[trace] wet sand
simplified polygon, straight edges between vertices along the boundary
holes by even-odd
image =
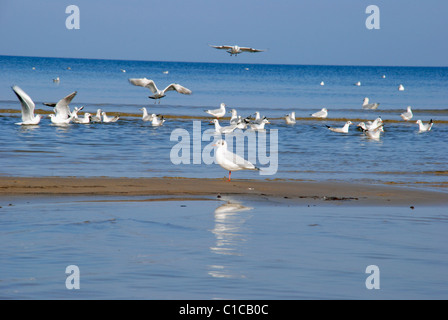
[[[443,205],[448,204],[448,193],[381,185],[363,185],[346,183],[324,182],[293,181],[243,180],[236,179],[229,182],[223,179],[164,178],[109,178],[105,177],[93,178],[59,177],[26,178],[18,177],[0,177],[0,197],[40,195],[68,196],[72,195],[85,196],[173,196],[185,199],[193,199],[199,196],[213,198],[229,195],[246,197],[260,197],[268,199],[305,203],[312,201],[320,201],[324,203],[329,203],[364,205],[405,205],[409,206],[422,205]]]

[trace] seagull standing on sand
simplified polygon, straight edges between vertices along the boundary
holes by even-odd
[[[256,167],[250,162],[244,159],[238,155],[232,152],[227,149],[227,142],[224,140],[218,140],[214,146],[218,146],[215,153],[215,159],[216,163],[220,165],[224,169],[229,171],[229,177],[228,181],[232,180],[231,179],[231,171],[248,170],[261,170]]]
[[[295,124],[296,122],[295,112],[291,112],[290,114],[285,115],[284,119],[285,119],[286,124],[291,125]]]
[[[118,121],[119,120],[119,116],[112,117],[108,117],[106,113],[107,112],[103,112],[101,113],[102,117],[102,121],[105,123],[113,123]]]
[[[331,131],[339,133],[348,133],[349,131],[349,126],[353,124],[351,121],[347,121],[343,127],[341,128],[334,128],[327,125],[326,127]]]
[[[171,91],[176,91],[182,94],[191,95],[192,91],[178,84],[174,83],[173,83],[169,85],[163,90],[159,90],[156,85],[154,81],[146,78],[132,78],[134,79],[129,79],[129,82],[134,85],[144,87],[150,89],[153,94],[153,95],[148,97],[155,100],[155,103],[158,99],[160,105],[160,99],[166,96],[166,92]]]
[[[223,103],[221,103],[219,109],[209,110],[205,110],[205,112],[217,118],[223,117],[226,113],[226,105]]]
[[[417,120],[416,122],[419,126],[419,132],[427,132],[431,130],[433,125],[433,121],[432,119],[428,122],[430,123],[424,124],[421,120]]]
[[[403,120],[408,121],[412,119],[413,115],[413,113],[411,109],[411,106],[408,106],[407,109],[408,110],[400,115]]]
[[[367,109],[374,110],[378,108],[379,104],[380,103],[369,103],[369,98],[365,97],[363,103],[362,107],[364,108],[362,109]]]
[[[310,115],[313,117],[318,118],[327,118],[328,114],[328,110],[326,108],[322,108],[321,111],[316,112]]]
[[[15,124],[19,125],[37,125],[40,123],[42,116],[38,115],[34,115],[35,105],[31,98],[19,87],[17,86],[13,86],[12,89],[18,98],[21,104],[22,109],[21,114],[22,112],[22,122],[18,123]]]
[[[227,51],[230,55],[230,56],[234,55],[236,56],[241,53],[246,52],[253,52],[251,53],[258,52],[262,52],[265,50],[261,50],[248,47],[240,47],[236,45],[232,46],[224,45],[220,46],[216,46],[210,45],[212,47],[218,49],[227,50]]]

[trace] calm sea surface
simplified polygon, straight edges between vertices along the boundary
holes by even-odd
[[[234,172],[233,179],[283,179],[397,184],[446,192],[448,165],[448,68],[367,67],[223,64],[203,63],[122,61],[14,57],[0,56],[0,110],[20,110],[20,104],[11,89],[14,84],[26,91],[35,102],[38,109],[52,110],[42,102],[55,102],[74,91],[79,93],[70,105],[94,114],[99,107],[107,112],[141,114],[140,107],[147,107],[149,112],[171,116],[162,127],[154,128],[137,117],[127,116],[112,124],[53,126],[47,117],[37,127],[19,127],[20,114],[0,112],[0,176],[143,177],[197,177],[220,178],[228,174],[216,164],[173,164],[169,155],[178,141],[170,139],[174,130],[181,129],[193,138],[195,123],[179,116],[206,117],[204,110],[217,108],[222,101],[245,117],[257,111],[273,120],[266,130],[269,155],[278,159],[276,175],[263,176],[255,172]],[[447,299],[448,293],[446,234],[448,230],[446,207],[391,207],[381,208],[311,202],[296,206],[285,202],[233,199],[206,201],[142,201],[148,198],[89,198],[41,197],[9,198],[0,195],[0,298],[88,299],[103,298],[186,299],[305,299],[309,298],[426,299]],[[339,118],[374,120],[379,115],[385,120],[385,132],[379,141],[369,140],[352,126],[348,135],[329,132],[325,125],[343,126]],[[158,104],[147,98],[151,91],[128,84],[128,78],[149,77],[161,88],[175,81],[193,90],[191,97],[171,92]],[[288,126],[279,118],[292,111],[301,119],[323,107],[329,110],[328,120],[299,120],[295,126]],[[81,270],[81,290],[70,291],[65,288],[65,267],[74,264]],[[381,290],[366,290],[366,268],[375,264],[381,269]],[[219,209],[227,200],[241,202],[249,209],[241,211]],[[435,122],[432,132],[419,134],[416,119]],[[364,97],[381,104],[376,111],[361,110]],[[414,121],[404,122],[399,116],[409,105],[414,108]],[[278,130],[278,153],[269,148],[273,130]],[[200,133],[211,128],[208,120],[200,119]],[[203,137],[201,147],[205,150],[212,140]],[[397,91],[398,84],[405,85],[405,91]],[[189,158],[194,159],[192,143]],[[51,80],[60,77],[59,85]]]

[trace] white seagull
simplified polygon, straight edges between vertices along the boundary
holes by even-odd
[[[119,120],[119,116],[112,117],[108,117],[106,113],[107,112],[103,112],[101,113],[102,117],[102,121],[105,123],[110,123],[117,122]]]
[[[146,108],[144,107],[140,109],[143,113],[142,120],[146,122],[147,121],[152,121],[153,119],[153,115],[149,115]]]
[[[98,109],[96,115],[91,117],[91,122],[95,122],[100,123],[102,122],[102,110],[100,109]]]
[[[233,125],[234,125],[238,124],[239,120],[236,109],[233,109],[230,111],[231,115],[230,124]]]
[[[398,91],[404,91],[405,89],[403,85],[401,83],[398,88]]]
[[[290,114],[285,115],[284,119],[285,119],[286,124],[291,125],[296,123],[296,121],[295,112],[291,112]]]
[[[354,84],[356,86],[361,86],[361,82],[359,81]]]
[[[419,132],[427,132],[431,130],[433,125],[433,121],[432,119],[428,122],[430,123],[424,124],[421,120],[417,120],[416,122],[419,126]]]
[[[379,140],[382,132],[384,132],[382,123],[376,127],[372,127],[366,130],[363,129],[364,134],[369,138],[375,140]]]
[[[326,108],[322,108],[321,111],[316,112],[310,115],[313,117],[320,118],[327,118],[328,114],[328,110]]]
[[[408,106],[407,109],[408,110],[400,115],[403,120],[408,121],[412,119],[413,115],[413,113],[411,109],[411,106]]]
[[[217,119],[215,119],[210,122],[215,124],[215,132],[217,133],[224,134],[228,134],[233,132],[237,127],[237,124],[223,127],[219,124],[219,120]]]
[[[90,124],[91,118],[92,115],[89,113],[85,113],[83,118],[77,118],[79,117],[73,118],[73,122],[75,123],[82,124]]]
[[[265,124],[270,124],[269,120],[267,118],[263,118],[260,123],[251,123],[250,125],[250,129],[253,130],[257,131],[260,130],[264,130]]]
[[[343,127],[339,128],[334,128],[327,125],[326,127],[331,131],[339,133],[348,133],[349,131],[349,126],[353,124],[351,121],[347,121]]]
[[[42,116],[38,115],[34,115],[35,105],[31,98],[19,87],[17,86],[13,86],[12,89],[18,98],[21,104],[22,108],[22,122],[18,123],[15,124],[20,125],[37,125],[41,122]]]
[[[176,91],[182,94],[191,95],[192,91],[178,84],[174,83],[173,83],[169,85],[163,90],[159,90],[156,85],[154,81],[146,78],[133,78],[128,80],[132,85],[144,87],[149,89],[154,94],[148,98],[153,99],[157,101],[158,99],[160,104],[160,99],[166,96],[166,92],[171,91]]]
[[[218,146],[215,153],[215,159],[216,163],[220,165],[224,169],[229,171],[229,177],[228,181],[232,180],[231,179],[231,171],[248,170],[260,170],[259,168],[255,167],[252,163],[248,161],[236,154],[232,152],[227,149],[227,142],[224,140],[218,140],[214,146]]]
[[[65,124],[67,119],[77,117],[77,112],[78,112],[84,107],[80,107],[82,108],[77,110],[72,116],[69,105],[76,95],[78,93],[75,91],[57,102],[56,104],[52,103],[44,103],[44,105],[52,107],[55,114],[55,117],[51,117],[53,123],[58,124]]]
[[[226,45],[219,46],[209,45],[212,47],[218,49],[226,50],[231,56],[234,55],[236,56],[241,53],[246,52],[253,52],[251,53],[258,52],[262,52],[266,50],[261,50],[248,47],[240,47],[236,45],[232,46]]]
[[[226,105],[223,103],[221,103],[219,109],[209,110],[205,110],[205,112],[217,118],[223,117],[226,113]]]
[[[163,116],[154,114],[153,115],[152,113],[151,118],[152,116],[151,125],[155,127],[162,126],[165,121],[166,121]]]
[[[365,97],[363,103],[362,107],[364,108],[362,109],[367,109],[374,110],[378,108],[379,104],[380,103],[369,103],[369,98]]]

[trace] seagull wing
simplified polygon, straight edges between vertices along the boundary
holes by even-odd
[[[12,89],[18,98],[21,104],[22,108],[22,118],[23,122],[30,121],[33,119],[34,115],[35,105],[31,98],[19,87],[17,86],[13,86]]]
[[[182,94],[186,94],[189,95],[193,92],[187,88],[184,87],[178,84],[174,83],[166,87],[163,92],[170,91],[176,91]]]
[[[144,78],[132,78],[128,81],[132,84],[136,86],[139,86],[144,87],[149,89],[154,93],[158,92],[158,89],[155,84],[153,80],[148,79]]]
[[[212,47],[218,49],[223,49],[227,50],[232,49],[232,46],[225,45],[219,46],[210,45],[210,47]]]
[[[65,118],[69,118],[71,113],[70,110],[69,105],[75,96],[76,96],[77,92],[75,91],[62,99],[57,103],[54,109],[56,116],[65,119]]]
[[[248,47],[240,47],[240,50],[244,52],[262,52],[266,50],[261,50]]]

